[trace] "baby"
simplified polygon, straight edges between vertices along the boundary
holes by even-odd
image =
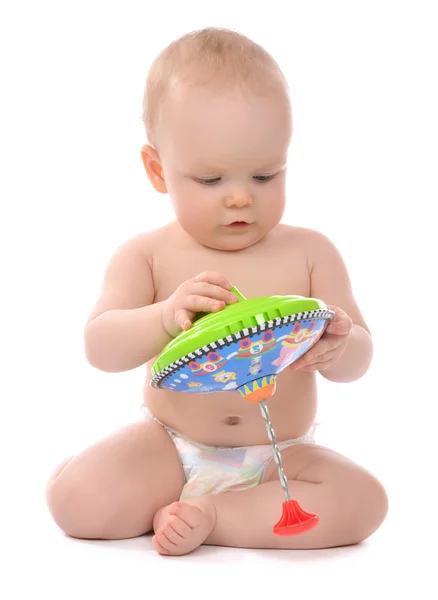
[[[140,536],[153,530],[152,546],[162,555],[183,555],[203,544],[253,548],[310,549],[356,544],[372,535],[385,519],[388,505],[385,490],[372,474],[346,457],[315,443],[313,432],[317,406],[316,373],[333,382],[351,382],[365,375],[372,359],[372,337],[354,297],[345,264],[333,243],[318,231],[280,223],[285,209],[287,156],[292,132],[291,107],[287,84],[276,62],[264,49],[236,31],[210,28],[177,39],[156,58],[149,72],[144,97],[144,120],[149,143],[140,150],[146,173],[156,191],[171,197],[177,220],[157,230],[141,234],[121,245],[108,264],[101,293],[85,327],[86,355],[91,365],[106,372],[120,372],[146,365],[143,417],[60,464],[48,481],[47,500],[53,519],[68,534],[77,538],[116,539]],[[247,298],[291,294],[322,299],[335,314],[326,332],[310,351],[278,376],[276,395],[267,401],[291,495],[305,511],[320,516],[318,525],[304,534],[282,537],[273,534],[273,526],[280,518],[284,494],[259,406],[245,402],[237,392],[187,394],[151,388],[151,365],[169,340],[191,327],[197,313],[216,312],[239,300],[230,290],[235,284]]]

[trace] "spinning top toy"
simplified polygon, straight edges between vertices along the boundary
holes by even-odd
[[[165,347],[152,366],[152,387],[187,393],[205,393],[237,391],[246,402],[259,403],[279,473],[280,482],[285,494],[282,517],[272,530],[278,535],[295,535],[313,528],[319,521],[318,516],[305,512],[289,494],[287,479],[283,469],[281,457],[265,400],[275,394],[277,375],[311,348],[323,334],[333,314],[321,300],[293,295],[278,295],[247,299],[234,286],[231,291],[239,298],[239,302],[231,305],[216,313],[208,313],[197,320],[188,331],[182,332]]]

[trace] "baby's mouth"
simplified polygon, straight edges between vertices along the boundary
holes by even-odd
[[[235,229],[243,229],[249,227],[251,224],[244,221],[236,221],[225,226],[228,228]]]

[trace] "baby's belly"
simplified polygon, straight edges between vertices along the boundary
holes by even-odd
[[[150,386],[150,373],[148,368],[147,378],[144,390],[144,403],[155,417],[171,428],[201,443],[212,445],[237,446],[265,444],[269,443],[265,423],[258,404],[253,404],[244,400],[238,392],[202,394],[192,393],[181,393],[155,389]],[[314,373],[298,373],[285,369],[278,377],[275,395],[266,401],[270,414],[270,419],[275,431],[277,441],[299,437],[307,432],[315,420],[317,408],[316,378]]]

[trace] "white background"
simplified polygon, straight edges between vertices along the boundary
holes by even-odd
[[[412,590],[429,599],[437,590],[431,567],[437,537],[435,477],[436,331],[437,117],[437,23],[433,2],[337,2],[194,2],[100,1],[50,2],[2,1],[0,12],[0,139],[1,341],[1,438],[3,552],[0,596],[20,599],[35,593],[49,598],[145,596],[219,597],[257,591],[288,597],[299,592],[315,598],[333,591],[339,598],[377,596]],[[139,416],[144,369],[118,374],[99,373],[86,363],[83,348],[83,325],[98,295],[106,262],[120,243],[142,231],[153,229],[173,219],[169,198],[153,192],[140,161],[140,146],[146,141],[141,119],[142,96],[148,68],[157,53],[175,38],[194,29],[213,25],[238,29],[271,51],[290,82],[295,129],[289,157],[287,223],[315,228],[327,234],[340,249],[351,275],[354,291],[375,340],[373,367],[363,379],[350,384],[332,384],[320,378],[319,442],[353,458],[375,473],[385,483],[390,499],[390,514],[381,529],[360,547],[308,552],[246,551],[206,547],[184,558],[166,560],[152,553],[149,538],[117,542],[83,542],[65,538],[52,522],[44,506],[44,483],[58,461]]]

